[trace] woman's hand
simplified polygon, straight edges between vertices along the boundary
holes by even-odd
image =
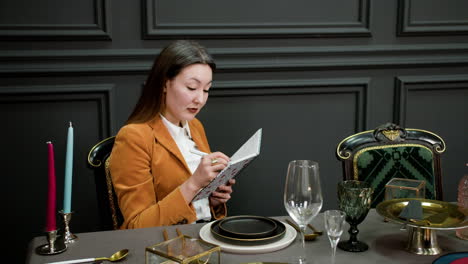
[[[236,184],[235,183],[235,179],[231,179],[224,185],[222,185],[217,188],[216,191],[213,192],[210,197],[210,206],[215,207],[222,204],[227,202],[231,197],[232,189],[232,185]]]
[[[222,170],[226,167],[230,159],[224,154],[220,152],[215,152],[209,154],[202,157],[199,165],[191,177],[193,183],[197,188],[198,190],[204,187],[214,179],[218,174]]]
[[[195,171],[189,179],[181,185],[182,192],[186,201],[190,202],[199,190],[207,185],[217,176],[219,172],[225,168],[230,160],[228,156],[220,152],[214,152],[209,154],[202,157],[199,165]]]

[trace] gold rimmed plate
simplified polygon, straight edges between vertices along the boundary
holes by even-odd
[[[236,245],[263,245],[267,244],[272,243],[281,239],[285,235],[286,231],[286,226],[281,222],[277,220],[272,219],[275,223],[277,227],[274,232],[267,236],[259,238],[243,238],[233,237],[229,235],[224,234],[220,229],[219,225],[222,220],[218,220],[212,223],[210,227],[211,233],[215,239],[231,244]]]
[[[273,235],[278,227],[277,223],[272,219],[267,217],[257,216],[241,215],[243,216],[237,216],[227,217],[221,220],[218,225],[221,234],[229,237],[238,238],[250,239],[261,238],[265,238]]]
[[[416,227],[439,230],[458,229],[468,227],[468,220],[465,212],[461,211],[459,207],[455,204],[442,201],[416,198],[403,198],[401,199],[395,199],[384,201],[378,204],[376,208],[377,212],[382,216],[392,221]],[[402,211],[408,204],[410,200],[420,200],[423,213],[423,219],[408,219],[400,218],[399,216]]]

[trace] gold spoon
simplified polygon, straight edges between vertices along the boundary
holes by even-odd
[[[311,241],[316,239],[319,235],[315,233],[311,234],[304,234],[304,239],[307,241]],[[286,219],[286,222],[294,228],[297,232],[302,233],[299,227],[288,219]]]
[[[94,261],[104,261],[106,260],[112,262],[119,261],[124,258],[128,255],[129,251],[128,249],[124,249],[120,250],[115,253],[108,258],[104,257],[97,258],[96,257]]]
[[[108,261],[113,262],[121,260],[127,256],[129,252],[129,250],[127,249],[123,249],[118,251],[109,257],[90,258],[80,259],[66,261],[52,262],[47,264],[65,264],[80,263],[89,262],[104,261]]]

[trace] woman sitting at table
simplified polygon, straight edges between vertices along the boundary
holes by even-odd
[[[208,184],[228,163],[229,157],[220,152],[211,153],[203,126],[199,120],[195,118],[207,101],[215,64],[212,58],[202,46],[192,41],[178,40],[164,48],[156,59],[148,76],[141,95],[125,126],[121,128],[116,137],[110,160],[110,172],[121,211],[124,217],[122,229],[192,223],[225,217],[227,211],[225,203],[231,198],[233,180],[220,187],[207,198],[191,202],[199,190]],[[210,154],[202,156],[193,153],[193,149]]]

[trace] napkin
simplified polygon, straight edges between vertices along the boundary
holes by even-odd
[[[408,219],[421,220],[423,219],[423,211],[421,203],[421,201],[417,200],[410,200],[404,209],[403,209],[399,215],[400,218],[410,220]]]
[[[449,263],[452,264],[464,264],[468,263],[468,257],[464,257],[464,258],[457,259]]]

